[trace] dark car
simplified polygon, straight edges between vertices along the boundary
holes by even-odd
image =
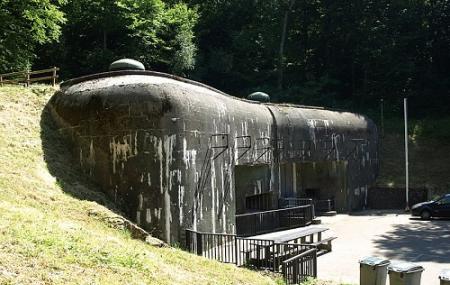
[[[412,216],[419,216],[423,219],[428,219],[432,217],[450,217],[450,194],[446,194],[435,201],[423,202],[424,203],[415,204],[411,209]]]

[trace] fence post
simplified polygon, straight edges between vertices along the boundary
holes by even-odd
[[[313,259],[312,259],[313,261],[312,268],[313,266],[312,271],[313,271],[312,274],[314,278],[317,277],[317,251],[318,250],[314,251],[313,255]]]
[[[196,235],[197,233],[197,255],[203,256],[202,255],[203,251],[202,246],[202,234],[197,232]]]
[[[56,83],[56,78],[57,68],[55,67],[53,67],[53,75],[52,82],[52,86],[55,87]]]
[[[238,261],[239,263],[238,258],[238,238],[236,235],[234,239],[235,240],[234,253],[235,260],[235,264],[239,266]]]
[[[185,233],[185,250],[186,248],[189,252],[193,252],[191,250],[191,239],[190,234],[186,228]]]
[[[26,84],[28,88],[30,85],[30,71],[28,70],[26,70]]]
[[[310,207],[311,205],[311,210],[312,218],[313,220],[316,216],[316,212],[314,211],[316,211],[314,202],[311,200]]]
[[[0,75],[0,84],[2,88],[3,86],[3,76]]]

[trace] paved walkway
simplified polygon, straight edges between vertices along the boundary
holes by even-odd
[[[359,267],[358,260],[365,256],[373,255],[383,257],[392,260],[402,260],[417,263],[424,267],[421,285],[439,285],[438,275],[442,269],[450,268],[450,220],[440,220],[424,221],[410,218],[410,216],[399,212],[363,212],[355,215],[338,215],[334,217],[321,217],[323,226],[330,228],[325,236],[335,236],[339,238],[333,241],[333,251],[318,258],[318,278],[322,280],[330,280],[343,283],[359,284]]]

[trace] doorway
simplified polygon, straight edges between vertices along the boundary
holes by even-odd
[[[281,191],[282,197],[305,198],[310,198],[316,200],[322,200],[333,199],[336,211],[347,211],[347,196],[348,196],[346,184],[347,184],[347,161],[321,161],[319,162],[295,162],[283,164],[281,168]]]
[[[270,191],[270,170],[269,165],[262,164],[260,165],[241,165],[235,166],[235,172],[234,170],[235,180],[236,214],[242,214],[247,212],[246,204],[248,204],[248,197],[254,197],[257,199],[259,195],[262,199],[266,199],[267,195]]]

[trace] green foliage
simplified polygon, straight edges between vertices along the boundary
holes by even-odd
[[[106,71],[110,63],[117,59],[127,57],[134,58],[142,62],[149,69],[181,74],[194,68],[196,51],[193,29],[198,18],[196,10],[189,8],[183,3],[168,5],[160,0],[73,0],[63,8],[68,20],[63,30],[63,37],[60,44],[49,47],[52,51],[39,59],[41,65],[52,61],[52,55],[56,54],[61,50],[65,51],[58,59],[59,63],[50,63],[60,65],[69,74],[62,74],[66,77]]]
[[[317,280],[313,278],[309,278],[311,277],[307,278],[308,279],[300,284],[302,285],[317,285]]]
[[[435,138],[443,140],[447,140],[450,139],[450,118],[442,118],[438,119],[423,119],[418,121],[415,125],[413,131],[412,129],[412,133],[415,137],[426,138]]]
[[[301,104],[320,105],[324,105],[329,107],[333,107],[340,106],[344,105],[344,101],[337,102],[336,97],[336,92],[334,91],[340,82],[327,76],[322,76],[322,77],[312,80],[305,81],[302,85],[295,85],[280,93],[278,97],[281,101]]]
[[[238,96],[245,96],[252,91],[264,91],[270,93],[274,101],[330,106],[355,110],[367,113],[378,108],[379,99],[383,98],[391,112],[400,112],[402,97],[409,97],[411,115],[421,119],[431,113],[440,114],[449,112],[450,66],[450,2],[445,0],[427,1],[379,1],[365,0],[361,1],[289,0],[278,1],[198,0],[73,0],[66,3],[62,0],[0,0],[0,67],[5,70],[22,68],[33,64],[37,67],[61,66],[63,78],[104,71],[114,59],[129,57],[142,61],[149,69],[191,77]],[[33,62],[35,53],[39,57]],[[59,38],[61,43],[54,43]]]
[[[194,34],[193,30],[198,18],[197,10],[188,9],[187,5],[177,4],[167,11],[166,28],[169,34],[174,34],[170,43],[174,52],[174,56],[170,65],[173,72],[177,74],[181,74],[187,70],[192,70],[195,66],[195,59],[197,48],[194,42]]]
[[[221,89],[243,96],[256,86],[264,87],[266,92],[270,92],[283,101],[350,108],[364,110],[376,108],[381,97],[388,104],[397,105],[405,95],[410,98],[412,115],[422,116],[434,111],[446,113],[450,102],[448,91],[450,84],[450,57],[447,50],[450,45],[450,3],[444,0],[432,1],[336,1],[313,0],[299,1],[219,1],[209,0],[205,1],[191,0],[191,4],[198,5],[201,16],[197,31],[200,45],[199,50],[200,55],[196,71],[197,77]],[[286,40],[283,55],[283,90],[277,90],[279,67],[278,59],[283,25],[286,12],[288,16]]]
[[[57,41],[61,33],[61,26],[65,21],[64,14],[59,10],[60,5],[64,4],[66,0],[23,0],[19,1],[11,0],[0,0],[0,72],[4,72],[14,70],[24,69],[30,66],[35,56],[36,45]]]
[[[197,21],[198,16],[195,9],[190,9],[184,4],[179,3],[167,8],[162,1],[138,1],[122,0],[120,4],[128,12],[124,14],[129,21],[128,28],[133,39],[133,43],[136,49],[134,53],[139,56],[139,59],[148,66],[156,65],[169,71],[175,73],[180,74],[185,71],[193,69],[195,64],[196,46],[194,42],[194,36],[193,29]]]
[[[434,139],[444,141],[450,139],[450,117],[442,117],[440,118],[435,118],[413,119],[408,121],[408,132],[410,137],[415,140],[421,140]],[[391,117],[385,119],[384,124],[386,132],[392,134],[402,134],[404,131],[404,119],[400,117]]]

